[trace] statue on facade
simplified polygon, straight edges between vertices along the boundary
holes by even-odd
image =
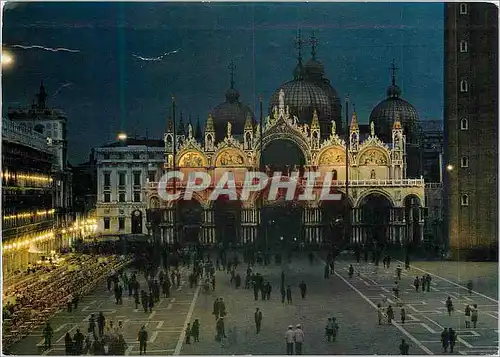
[[[374,123],[372,120],[370,123],[370,134],[371,136],[375,136]]]
[[[191,123],[189,123],[188,126],[188,138],[191,138],[189,139],[193,138],[193,129]]]
[[[283,89],[281,89],[279,93],[279,108],[280,110],[284,110],[285,108],[285,101],[284,103],[285,95]]]
[[[331,134],[334,135],[336,134],[336,122],[333,120],[331,121],[332,125],[331,130]]]
[[[232,125],[229,121],[227,124],[227,137],[230,138],[231,136]]]

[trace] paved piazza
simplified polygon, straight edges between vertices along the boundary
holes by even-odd
[[[44,352],[40,347],[43,343],[41,328],[13,347],[12,354],[37,354],[58,355],[64,354],[64,336],[67,331],[74,333],[78,327],[83,332],[87,330],[89,314],[101,311],[116,324],[120,320],[124,322],[124,336],[128,345],[126,355],[138,355],[137,331],[145,324],[149,333],[148,355],[249,354],[285,354],[284,334],[288,325],[301,323],[305,332],[304,354],[399,354],[398,346],[403,337],[410,345],[410,354],[441,354],[440,333],[444,327],[451,327],[459,333],[454,354],[475,355],[498,353],[498,303],[493,290],[497,288],[497,263],[463,263],[470,267],[457,275],[457,262],[417,262],[409,272],[403,271],[400,294],[406,306],[407,320],[403,326],[400,321],[400,307],[394,309],[396,321],[393,325],[378,325],[375,307],[378,302],[395,305],[392,293],[397,263],[393,261],[390,270],[363,263],[359,265],[345,257],[336,263],[336,274],[328,280],[323,279],[323,262],[318,259],[312,267],[306,258],[293,257],[292,264],[258,266],[253,270],[261,273],[273,288],[270,301],[254,301],[253,291],[229,286],[229,276],[224,272],[217,272],[216,292],[205,293],[198,288],[191,289],[185,282],[168,299],[162,298],[151,313],[144,313],[140,305],[138,311],[134,309],[133,298],[125,292],[123,305],[115,305],[113,294],[105,289],[104,285],[91,295],[83,298],[76,313],[61,311],[50,322],[55,331],[52,349]],[[224,297],[228,314],[225,325],[228,338],[221,342],[215,342],[215,320],[212,314],[213,301],[218,297]],[[477,329],[465,329],[463,310],[466,304],[477,303],[480,312]],[[430,293],[414,292],[413,277],[424,274],[419,268],[442,277],[433,276]],[[200,320],[200,342],[187,345],[182,342],[185,323]],[[337,317],[340,327],[337,342],[327,342],[324,333],[326,317]],[[285,270],[286,284],[292,285],[293,305],[282,304],[279,289],[281,269]],[[263,311],[262,333],[256,336],[253,315],[256,306]],[[458,284],[473,278],[481,292],[470,295]],[[445,311],[445,299],[449,296],[453,299],[455,311],[450,318]],[[303,279],[307,283],[307,299],[301,300],[298,285]],[[351,262],[360,273],[349,279],[347,269]],[[489,294],[485,285],[488,280],[496,281]],[[238,270],[244,281],[246,266],[240,266]],[[146,285],[141,279],[141,287]]]

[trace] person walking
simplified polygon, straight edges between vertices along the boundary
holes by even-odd
[[[304,341],[304,333],[302,329],[300,324],[298,324],[296,325],[295,334],[295,339],[294,337],[295,343],[295,354],[298,355],[302,355],[302,349]]]
[[[286,292],[284,286],[281,286],[280,292],[281,294],[281,299],[283,305],[285,302]]]
[[[441,334],[441,343],[442,341],[443,352],[447,352],[447,350],[449,346],[449,333],[447,328],[444,328],[443,332]]]
[[[478,311],[477,304],[474,304],[472,309],[471,310],[471,317],[472,327],[475,328],[476,328],[477,323],[478,319]]]
[[[420,280],[418,276],[417,276],[414,281],[414,285],[416,293],[417,292],[419,292]],[[424,286],[422,286],[422,289],[424,289]]]
[[[47,349],[51,348],[51,343],[53,335],[53,330],[49,323],[47,322],[45,327],[43,331],[44,339],[44,345],[45,349]]]
[[[406,319],[406,312],[404,308],[401,308],[401,320],[402,324],[404,324]]]
[[[465,316],[465,326],[466,328],[470,328],[471,326],[471,309],[470,305],[467,305],[465,308],[464,314]]]
[[[401,280],[401,274],[402,270],[400,265],[398,265],[396,269],[397,279],[400,280]]]
[[[389,325],[391,324],[393,319],[394,319],[394,313],[393,309],[391,305],[389,305],[386,312],[387,316],[387,320]]]
[[[106,320],[102,312],[100,312],[97,318],[97,322],[99,335],[101,338],[104,334],[104,329]]]
[[[457,335],[455,331],[451,328],[449,328],[449,341],[450,353],[453,353],[453,350],[457,339]]]
[[[75,334],[73,338],[74,339],[75,347],[75,351],[76,355],[82,355],[83,349],[83,345],[85,337],[80,331],[81,330],[77,329]]]
[[[328,318],[327,325],[326,323],[325,331],[328,343],[329,342],[330,342],[333,336],[333,331],[334,327],[333,323],[332,318]]]
[[[307,286],[303,280],[299,285],[299,287],[301,294],[302,299],[304,299],[306,295],[307,290]]]
[[[292,325],[290,325],[289,324],[288,329],[285,333],[286,350],[286,354],[289,355],[293,355],[295,338],[295,332]]]
[[[185,342],[186,344],[190,344],[191,336],[192,332],[191,325],[192,324],[188,323],[185,332]]]
[[[292,294],[290,285],[288,285],[286,291],[287,302],[288,304],[292,304]]]
[[[380,302],[377,306],[378,323],[380,325],[382,325],[383,313],[383,309],[381,305],[380,306]]]
[[[395,281],[393,289],[394,295],[396,299],[399,299],[399,285],[397,281]]]
[[[147,342],[148,338],[148,334],[144,325],[143,325],[140,330],[138,334],[138,338],[140,351],[140,355],[146,354]]]
[[[354,271],[354,269],[351,263],[348,269],[348,274],[349,278],[352,278]]]
[[[256,334],[259,334],[261,329],[261,325],[263,317],[262,312],[258,309],[260,308],[256,308],[254,315],[254,317],[256,328]]]
[[[401,355],[409,355],[409,345],[410,344],[406,343],[405,339],[402,339],[402,341],[399,347]]]
[[[73,340],[69,332],[67,332],[65,336],[65,349],[66,355],[72,355],[73,349]]]
[[[194,342],[199,342],[200,324],[198,319],[195,319],[192,326],[191,332],[194,339]]]
[[[430,292],[430,287],[432,279],[429,273],[428,275],[427,273],[426,278],[426,289],[427,287],[426,291],[429,292]]]
[[[451,298],[452,297],[448,297],[445,303],[449,316],[451,316],[452,312],[454,309],[453,304]]]

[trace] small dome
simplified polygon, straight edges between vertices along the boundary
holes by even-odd
[[[226,102],[219,104],[213,111],[213,118],[216,135],[216,141],[222,141],[225,137],[227,133],[227,124],[229,121],[232,125],[231,131],[234,136],[243,135],[245,123],[248,115],[250,115],[253,123],[255,123],[255,117],[250,107],[238,101],[239,94],[235,97],[228,96],[228,94],[234,95],[231,89],[226,92]]]
[[[330,102],[329,97],[325,91],[319,86],[311,82],[303,80],[294,80],[286,83],[279,88],[272,96],[269,103],[269,112],[271,115],[274,106],[279,107],[279,94],[281,89],[283,89],[285,96],[285,106],[289,106],[290,113],[297,116],[301,122],[310,123],[313,115],[313,111],[316,110],[320,120],[331,120],[332,112],[332,106]]]
[[[397,97],[390,97],[378,104],[372,111],[370,115],[370,122],[373,121],[376,129],[377,136],[383,141],[387,143],[391,142],[392,138],[392,129],[397,112],[399,115],[401,124],[408,143],[413,143],[417,142],[419,133],[418,132],[419,119],[417,111],[409,102]]]

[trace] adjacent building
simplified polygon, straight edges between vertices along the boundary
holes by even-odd
[[[97,192],[96,207],[97,231],[101,234],[123,234],[127,233],[138,234],[148,234],[146,216],[146,199],[144,189],[150,182],[157,182],[162,175],[164,156],[164,144],[162,140],[132,139],[127,138],[105,146],[95,149],[95,157]]]
[[[3,119],[2,124],[2,254],[3,276],[8,276],[17,270],[25,268],[28,264],[40,260],[42,256],[48,254],[62,245],[61,237],[55,235],[53,229],[56,222],[55,209],[53,204],[54,188],[53,166],[54,154],[52,149],[45,136],[24,125],[15,123],[8,119]]]
[[[466,254],[479,254],[481,258],[496,254],[498,243],[498,7],[491,3],[445,3],[444,64],[444,99],[445,103],[444,116],[444,165],[447,169],[444,176],[446,217],[449,246],[457,258],[468,258]]]
[[[54,207],[56,211],[57,223],[60,225],[65,225],[70,223],[72,219],[72,178],[71,171],[68,165],[67,156],[67,118],[65,113],[59,109],[50,108],[47,104],[48,95],[42,81],[39,92],[36,96],[36,100],[30,107],[22,107],[8,108],[8,118],[15,123],[24,125],[29,128],[43,135],[43,137],[48,138],[54,154],[54,163],[53,167],[54,177]]]

